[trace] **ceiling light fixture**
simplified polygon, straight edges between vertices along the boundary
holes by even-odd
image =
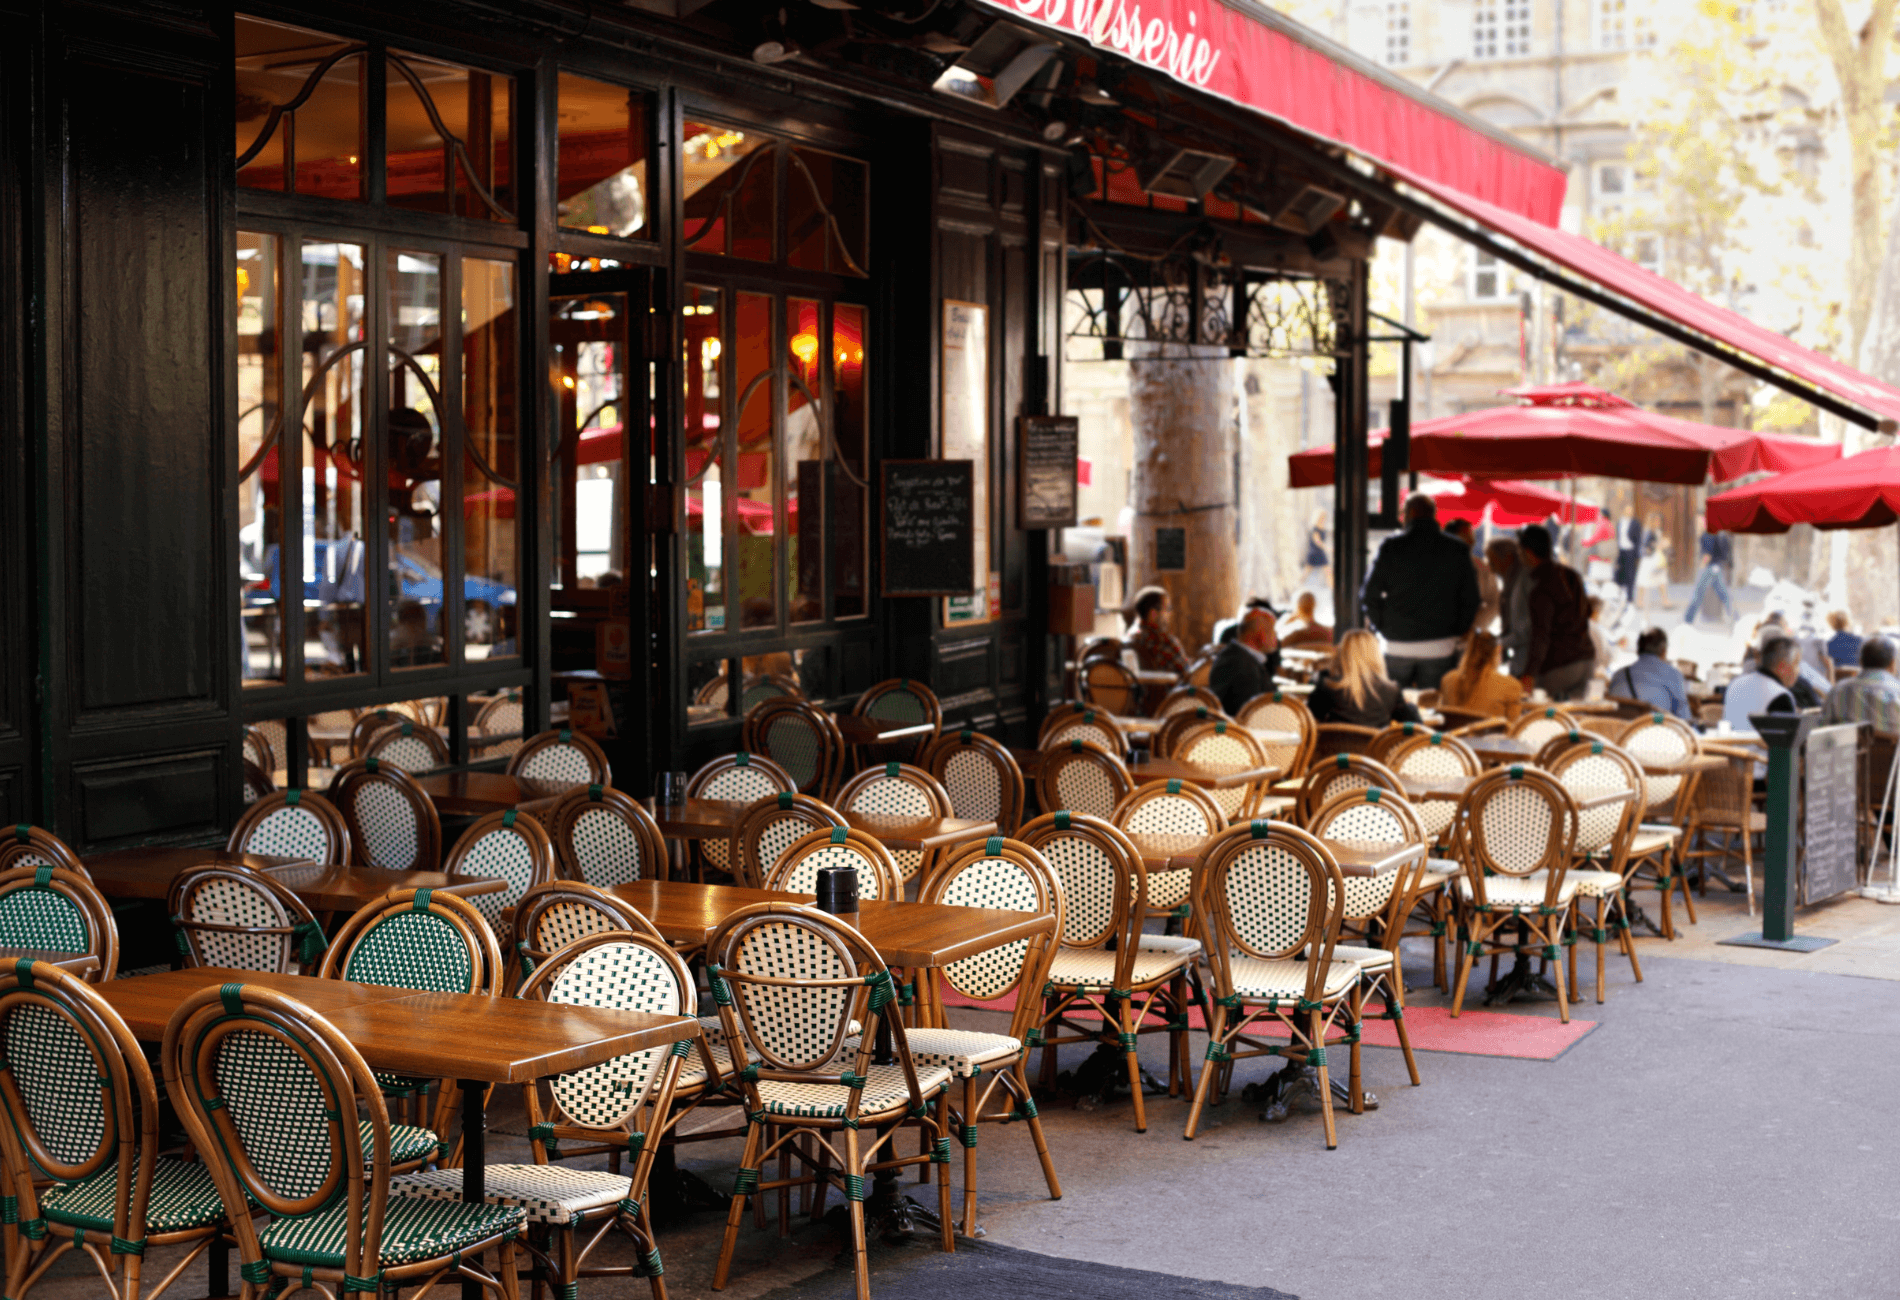
[[[988,107],[1001,109],[1056,57],[1058,47],[1033,31],[1008,22],[994,23],[933,84],[933,89]]]

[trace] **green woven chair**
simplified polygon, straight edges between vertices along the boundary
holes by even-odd
[[[750,803],[779,793],[795,791],[800,787],[787,770],[763,755],[742,751],[713,758],[688,780],[686,791],[687,798]],[[719,870],[737,875],[730,854],[730,841],[709,839],[695,842],[695,846],[703,862]]]
[[[815,894],[818,870],[831,866],[853,867],[859,872],[859,898],[884,901],[902,897],[895,861],[887,848],[868,833],[848,826],[810,831],[786,850],[765,880],[765,889],[792,893]]]
[[[1596,1002],[1601,1005],[1606,999],[1605,942],[1614,941],[1629,960],[1636,983],[1643,979],[1628,916],[1628,886],[1641,857],[1631,851],[1640,827],[1645,777],[1637,759],[1611,741],[1593,737],[1562,752],[1547,768],[1578,801],[1619,787],[1630,791],[1629,799],[1581,811],[1568,881],[1577,886],[1575,933],[1594,940],[1596,963]],[[1576,959],[1578,943],[1572,942],[1567,957],[1568,998],[1577,1002]],[[1586,901],[1594,904],[1594,916],[1586,927],[1584,913]]]
[[[559,876],[604,890],[646,878],[665,878],[668,861],[665,842],[653,818],[641,804],[621,790],[595,784],[566,794],[553,808],[548,819]]]
[[[89,876],[77,855],[54,834],[39,827],[21,823],[0,834],[0,872],[20,867],[35,867],[46,866],[65,869],[82,876]]]
[[[393,1298],[399,1287],[420,1287],[458,1276],[509,1300],[518,1295],[513,1244],[526,1219],[520,1206],[453,1202],[391,1194],[392,1128],[379,1086],[357,1050],[318,1013],[288,996],[255,985],[227,984],[196,992],[178,1007],[167,1026],[162,1051],[168,1094],[227,1205],[249,1201],[271,1217],[262,1228],[247,1214],[234,1222],[245,1300],[261,1300],[286,1278],[293,1288],[320,1282],[335,1291]],[[492,1248],[499,1254],[492,1270],[476,1262]],[[356,1117],[366,1111],[367,1141]]]
[[[949,795],[935,777],[924,769],[892,760],[861,771],[841,786],[833,803],[839,810],[898,821],[945,820],[954,816]],[[907,884],[928,866],[931,855],[913,848],[891,851],[902,882]]]
[[[447,744],[434,728],[405,717],[374,733],[363,748],[361,757],[378,759],[381,764],[412,774],[425,773],[449,766],[452,760]]]
[[[942,784],[951,801],[953,817],[995,821],[1004,834],[1012,834],[1021,818],[1024,805],[1025,786],[1021,768],[1007,748],[989,737],[967,728],[944,734],[920,755],[918,763]]]
[[[137,1041],[116,1013],[88,986],[52,965],[21,960],[0,965],[0,1102],[8,1122],[0,1130],[0,1155],[8,1185],[0,1209],[5,1225],[6,1295],[23,1300],[55,1261],[75,1249],[90,1257],[110,1291],[122,1300],[161,1294],[211,1244],[223,1225],[224,1205],[205,1166],[159,1156],[158,1099],[154,1078]],[[150,1291],[142,1291],[143,1256],[151,1246],[185,1245],[186,1253]]]
[[[811,906],[762,902],[730,914],[708,941],[708,974],[728,1045],[745,1045],[738,1077],[749,1122],[713,1287],[726,1286],[741,1220],[751,1196],[791,1185],[787,1180],[760,1181],[764,1162],[788,1147],[815,1163],[819,1191],[812,1214],[822,1214],[824,1190],[835,1183],[846,1196],[859,1300],[869,1298],[863,1202],[875,1173],[937,1163],[942,1250],[955,1250],[949,1188],[948,1068],[915,1064],[896,1004],[894,982],[882,959],[856,929]],[[893,1156],[895,1138],[913,1120],[924,1128],[928,1154]],[[888,1026],[892,1063],[872,1063],[880,1025]],[[855,1019],[862,1023],[856,1053],[843,1054]]]
[[[835,722],[827,712],[802,699],[782,697],[764,701],[746,711],[741,740],[748,752],[767,756],[792,778],[796,791],[823,798],[833,786],[842,763],[844,746]]]
[[[934,728],[928,735],[863,746],[854,746],[853,763],[861,765],[868,759],[897,758],[913,762],[941,733],[943,714],[941,702],[928,685],[911,679],[890,679],[872,686],[862,693],[851,710],[854,716],[909,725],[927,723]]]
[[[507,775],[571,787],[583,787],[591,784],[612,785],[612,775],[608,759],[598,744],[585,734],[564,727],[540,733],[528,739],[510,758],[506,768]]]
[[[100,964],[86,976],[87,982],[100,983],[115,977],[118,957],[118,934],[110,907],[83,871],[77,873],[57,866],[19,866],[0,872],[0,947],[64,954],[95,956]]]
[[[468,900],[496,934],[503,931],[503,913],[515,907],[529,889],[555,877],[555,856],[549,837],[539,822],[513,808],[483,816],[470,825],[450,851],[442,869],[451,877],[500,879],[505,883],[501,891],[470,896]]]
[[[489,1165],[485,1174],[488,1201],[523,1207],[530,1227],[523,1243],[548,1272],[557,1295],[576,1295],[582,1278],[646,1276],[655,1300],[666,1300],[662,1263],[645,1203],[649,1172],[662,1137],[676,1117],[670,1115],[677,1082],[697,1043],[691,1037],[668,1047],[652,1048],[527,1086],[525,1096],[535,1163]],[[655,937],[623,931],[596,935],[561,948],[524,983],[519,997],[551,1003],[692,1016],[696,1009],[694,980],[677,954]],[[602,1141],[633,1155],[631,1173],[580,1169],[548,1163],[553,1156],[579,1154],[559,1148],[562,1141]],[[394,1194],[457,1202],[461,1195],[461,1172],[441,1169],[398,1177],[391,1186]],[[615,1225],[627,1231],[637,1244],[638,1263],[618,1266],[588,1265],[588,1258]]]
[[[846,827],[846,821],[831,805],[807,795],[784,792],[756,801],[747,811],[733,835],[728,857],[737,864],[737,883],[760,889],[792,846],[813,831]]]
[[[493,931],[469,901],[445,892],[428,890],[395,890],[360,909],[341,926],[324,956],[319,976],[429,992],[449,992],[501,996],[507,979]],[[413,1124],[397,1124],[392,1158],[399,1173],[413,1171],[434,1158],[450,1166],[458,1162],[459,1140],[452,1150],[437,1137],[447,1129],[454,1093],[437,1081],[378,1071],[377,1080],[390,1095],[412,1104]],[[429,1112],[429,1097],[437,1098],[433,1116]]]
[[[575,880],[556,879],[531,887],[516,906],[508,950],[517,968],[513,977],[517,983],[524,982],[556,952],[580,940],[615,931],[628,931],[664,943],[657,929],[629,903],[601,889]]]
[[[1328,1066],[1329,1051],[1348,1044],[1351,1110],[1361,1112],[1359,1028],[1355,1007],[1361,967],[1333,955],[1340,928],[1344,881],[1336,861],[1320,840],[1287,823],[1258,820],[1229,830],[1205,850],[1197,873],[1195,910],[1203,924],[1215,997],[1207,1055],[1183,1136],[1193,1139],[1210,1092],[1224,1091],[1231,1062],[1257,1057],[1281,1056],[1316,1069],[1328,1150],[1338,1145]]]
[[[185,964],[284,974],[315,973],[326,945],[321,927],[301,899],[272,875],[232,863],[209,863],[185,869],[171,883],[167,905]]]
[[[328,795],[345,819],[357,864],[387,870],[437,870],[440,861],[441,823],[431,800],[412,777],[372,756],[351,761],[337,770]]]
[[[339,865],[349,862],[351,845],[348,828],[340,811],[324,797],[311,791],[291,789],[271,792],[248,807],[227,841],[228,851],[300,858],[315,863]]]

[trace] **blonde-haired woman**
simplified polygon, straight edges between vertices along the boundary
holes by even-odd
[[[1523,696],[1523,686],[1518,680],[1499,671],[1501,647],[1497,638],[1488,632],[1478,631],[1470,635],[1461,664],[1441,678],[1440,699],[1441,705],[1497,717],[1511,717],[1515,715]]]
[[[1646,551],[1639,561],[1637,580],[1637,608],[1648,609],[1650,593],[1657,593],[1661,610],[1670,610],[1668,587],[1668,570],[1670,546],[1662,531],[1662,521],[1659,513],[1651,512],[1645,522]]]
[[[1419,721],[1418,711],[1404,699],[1400,688],[1386,676],[1386,665],[1376,637],[1369,631],[1357,629],[1347,632],[1338,643],[1333,668],[1319,678],[1309,699],[1309,707],[1316,721],[1382,728],[1394,721]]]

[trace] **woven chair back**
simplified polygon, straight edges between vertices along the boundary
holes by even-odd
[[[713,758],[688,779],[687,797],[750,803],[778,793],[798,790],[798,785],[784,768],[763,755],[741,751]],[[700,841],[698,847],[705,861],[720,870],[731,872],[733,868],[728,841],[710,839]]]
[[[18,867],[55,867],[90,878],[79,857],[52,832],[26,823],[20,823],[0,833],[0,873]]]
[[[452,760],[446,743],[433,727],[406,719],[375,732],[365,744],[362,757],[376,757],[383,765],[414,774],[424,773],[449,766]]]
[[[1638,762],[1668,763],[1693,757],[1700,752],[1700,742],[1695,732],[1685,723],[1669,714],[1653,713],[1626,723],[1612,738]],[[1645,776],[1645,817],[1655,817],[1674,801],[1685,780],[1680,775]]]
[[[1025,789],[1021,768],[1007,748],[993,739],[967,728],[944,734],[920,755],[919,764],[940,782],[950,799],[953,817],[994,821],[1005,834],[1012,832],[1022,817]]]
[[[1057,875],[1042,855],[1025,843],[998,836],[966,845],[934,871],[920,890],[919,902],[1016,911],[1056,918],[1056,933],[1061,929],[1062,895]],[[962,996],[988,1002],[1017,993],[1017,1005],[1009,1033],[1018,1039],[1039,1021],[1041,991],[1056,949],[1054,933],[1016,940],[962,959],[931,973]]]
[[[657,937],[639,931],[613,931],[578,939],[556,950],[525,981],[516,995],[524,1000],[671,1016],[695,1017],[698,1008],[695,982],[682,959]],[[672,1043],[630,1053],[549,1079],[548,1088],[557,1118],[588,1129],[624,1131],[671,1075],[676,1075],[682,1055]]]
[[[49,866],[17,866],[0,872],[0,947],[95,957],[100,965],[85,976],[85,983],[104,983],[116,976],[119,938],[111,908],[85,873]]]
[[[1297,798],[1295,815],[1300,824],[1307,825],[1315,813],[1330,800],[1345,792],[1375,785],[1403,797],[1403,785],[1398,775],[1383,764],[1360,755],[1340,753],[1324,759],[1316,759],[1303,779]]]
[[[1218,803],[1197,785],[1177,779],[1148,781],[1120,801],[1112,811],[1109,820],[1120,829],[1133,834],[1209,835],[1225,829],[1227,820]]]
[[[1391,765],[1391,754],[1401,745],[1415,738],[1432,736],[1438,734],[1436,730],[1419,722],[1394,722],[1377,732],[1366,748],[1366,756]]]
[[[663,874],[667,859],[665,842],[651,815],[640,802],[611,787],[591,785],[563,796],[549,815],[550,835],[559,876],[604,889]]]
[[[279,752],[287,748],[280,739],[279,744],[274,746],[270,737],[263,728],[268,724],[254,723],[244,728],[243,755],[246,760],[269,772],[285,769],[286,764],[279,761]],[[270,723],[271,727],[282,733],[283,723]]]
[[[1284,764],[1287,771],[1302,771],[1310,761],[1310,751],[1316,740],[1317,724],[1304,701],[1298,695],[1276,689],[1256,696],[1242,704],[1235,717],[1242,725],[1261,730],[1297,733],[1300,738],[1297,751],[1291,755],[1292,761]],[[1269,746],[1270,752],[1288,748],[1284,746]]]
[[[1333,840],[1356,840],[1393,845],[1428,844],[1427,832],[1416,809],[1402,797],[1374,786],[1343,793],[1319,809],[1308,828],[1317,838]],[[1422,866],[1421,862],[1369,877],[1342,875],[1344,890],[1341,914],[1344,921],[1365,921],[1386,911],[1395,898],[1404,898],[1411,879]]]
[[[1524,709],[1508,729],[1508,734],[1524,743],[1534,752],[1550,739],[1578,727],[1578,719],[1558,706],[1531,706]]]
[[[495,879],[505,882],[503,890],[468,896],[469,901],[497,935],[506,932],[502,914],[514,908],[530,888],[555,878],[556,858],[549,837],[538,821],[514,808],[484,815],[469,826],[448,853],[442,870],[451,877]]]
[[[756,802],[746,814],[734,834],[727,856],[737,863],[740,884],[762,889],[792,847],[813,832],[847,827],[846,819],[830,805],[807,795],[782,792]]]
[[[1459,817],[1460,853],[1475,902],[1487,905],[1487,879],[1497,876],[1524,878],[1546,871],[1545,904],[1554,906],[1576,842],[1578,816],[1573,800],[1554,776],[1535,768],[1516,765],[1491,771],[1473,785],[1463,800]]]
[[[1602,738],[1596,733],[1577,728],[1551,737],[1535,750],[1531,762],[1535,766],[1549,771],[1559,755],[1580,744],[1586,744]]]
[[[1122,832],[1105,819],[1063,811],[1044,814],[1022,827],[1020,841],[1041,854],[1058,879],[1063,903],[1059,946],[1074,949],[1101,949],[1114,940],[1122,966],[1131,965],[1142,921],[1148,908],[1147,875],[1143,860]]]
[[[1204,686],[1185,684],[1171,689],[1154,710],[1155,718],[1166,718],[1180,712],[1189,712],[1198,707],[1205,708],[1217,713],[1224,712],[1220,699]]]
[[[285,974],[315,973],[326,945],[323,931],[308,908],[293,891],[267,873],[232,864],[203,864],[182,870],[171,882],[167,904],[185,964]]]
[[[1106,819],[1111,816],[1116,805],[1132,791],[1134,783],[1126,767],[1118,756],[1076,736],[1064,743],[1047,745],[1042,749],[1042,762],[1037,784],[1038,801],[1044,812],[1069,811]]]
[[[360,909],[343,924],[325,953],[319,976],[421,991],[500,995],[505,976],[495,935],[473,903],[444,890],[395,890]]]
[[[843,744],[835,723],[828,714],[805,700],[781,697],[765,701],[746,712],[743,743],[749,752],[766,755],[790,777],[797,792],[822,795],[831,786],[841,765]]]
[[[480,736],[470,743],[484,757],[515,754],[524,742],[525,716],[519,692],[509,691],[487,701],[480,706],[471,723]]]
[[[1066,745],[1073,740],[1081,740],[1119,757],[1129,753],[1126,736],[1114,718],[1096,708],[1083,708],[1051,717],[1044,725],[1038,744],[1038,749],[1045,750]]]
[[[1233,722],[1217,705],[1211,707],[1197,703],[1167,716],[1150,736],[1148,748],[1154,758],[1175,758],[1180,738],[1187,730],[1208,722]]]
[[[515,912],[507,956],[515,963],[523,980],[556,952],[580,940],[617,931],[629,931],[664,945],[664,940],[652,923],[625,901],[604,890],[577,881],[556,879],[532,887],[523,897]]]
[[[853,715],[907,724],[928,723],[940,729],[943,716],[941,703],[933,691],[924,683],[909,679],[891,679],[872,686],[860,695],[852,709]]]
[[[1475,777],[1483,771],[1484,764],[1463,740],[1446,734],[1422,731],[1388,749],[1383,762],[1397,774],[1428,779]],[[1457,803],[1447,800],[1425,800],[1414,807],[1431,843],[1440,842],[1446,835],[1456,815]]]
[[[1575,854],[1620,859],[1625,845],[1639,823],[1643,802],[1644,778],[1639,762],[1612,742],[1593,737],[1562,752],[1546,767],[1579,803],[1619,788],[1631,792],[1628,800],[1579,809]]]
[[[242,779],[240,789],[242,802],[248,806],[269,795],[276,789],[272,775],[247,758],[243,760]]]
[[[939,820],[953,816],[949,796],[935,778],[922,768],[892,761],[861,771],[840,789],[834,803],[843,811],[895,822]],[[901,882],[908,883],[919,872],[925,854],[920,849],[891,849]]]
[[[785,674],[749,674],[743,680],[741,695],[741,708],[742,714],[768,701],[782,699],[803,699],[803,692],[797,680]]]
[[[384,729],[406,722],[418,722],[417,711],[411,705],[383,706],[367,710],[357,715],[351,726],[349,741],[349,756],[356,759],[363,756],[370,740]]]
[[[440,862],[440,821],[432,802],[412,777],[397,769],[384,766],[375,758],[355,759],[338,770],[330,788],[329,799],[341,812],[348,830],[351,848],[359,865],[391,870],[435,870]]]
[[[1268,761],[1264,748],[1248,729],[1224,720],[1203,723],[1184,732],[1177,741],[1174,758],[1193,767],[1219,774],[1230,774],[1267,767]],[[1230,822],[1250,816],[1270,778],[1260,777],[1238,786],[1212,788],[1207,792]]]
[[[350,861],[351,839],[346,820],[339,809],[324,796],[306,790],[287,790],[272,793],[251,806],[239,820],[227,842],[228,851],[297,858],[322,864],[341,865]]]
[[[1079,672],[1078,693],[1084,701],[1098,708],[1117,714],[1133,714],[1141,703],[1143,689],[1136,675],[1118,659],[1099,659],[1084,663]]]
[[[1302,961],[1307,1000],[1319,1002],[1341,922],[1337,901],[1343,894],[1343,880],[1332,854],[1314,837],[1287,823],[1260,820],[1228,830],[1208,851],[1198,872],[1195,907],[1208,940],[1206,950],[1218,996],[1231,997],[1252,962]]]
[[[817,873],[824,867],[851,867],[858,871],[859,899],[885,900],[901,898],[899,870],[889,850],[871,835],[845,826],[811,831],[793,844],[766,877],[765,889],[795,893],[816,893]]]
[[[508,775],[573,787],[583,787],[594,784],[612,785],[611,768],[606,756],[597,743],[586,735],[570,728],[561,728],[542,732],[528,739],[510,758],[505,770]]]

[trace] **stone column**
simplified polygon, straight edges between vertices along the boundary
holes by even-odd
[[[1164,357],[1156,345],[1129,343],[1128,390],[1134,449],[1130,503],[1135,513],[1129,540],[1129,592],[1154,583],[1170,591],[1174,632],[1191,654],[1209,639],[1215,621],[1233,614],[1240,600],[1235,501],[1238,416],[1235,364],[1223,348],[1172,346]],[[1156,571],[1156,531],[1163,528],[1182,528],[1186,534],[1186,569],[1177,573]]]

